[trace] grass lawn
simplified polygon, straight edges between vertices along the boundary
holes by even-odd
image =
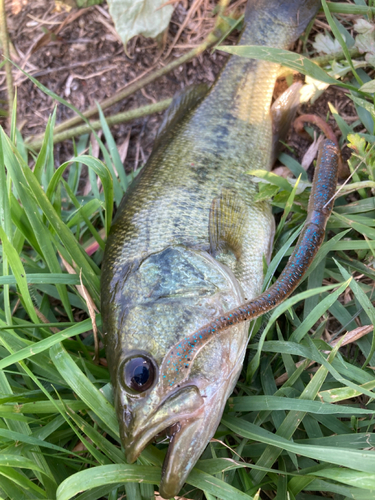
[[[375,2],[331,3],[321,0],[330,30],[320,41],[332,53],[323,65],[314,64],[306,57],[274,49],[244,48],[241,55],[274,61],[305,74],[312,94],[331,85],[342,87],[355,105],[359,120],[347,123],[331,104],[330,110],[341,132],[340,147],[349,146],[351,179],[339,191],[327,229],[328,236],[301,286],[294,295],[262,321],[258,319],[238,385],[227,404],[221,424],[180,494],[190,499],[236,499],[314,500],[320,498],[367,500],[375,499],[375,391],[374,281],[375,243],[375,126],[374,94],[375,40]],[[149,445],[135,464],[127,465],[121,447],[104,350],[101,343],[100,290],[100,268],[114,203],[118,204],[135,175],[125,175],[112,135],[102,116],[103,142],[98,138],[104,163],[86,153],[87,134],[76,141],[74,158],[55,169],[53,153],[53,129],[56,115],[51,116],[33,171],[29,167],[30,156],[16,127],[14,111],[10,134],[0,131],[0,230],[2,266],[0,300],[0,499],[116,500],[125,497],[131,500],[152,500],[156,494],[167,443]],[[266,272],[265,285],[282,270],[305,218],[311,184],[302,178],[296,189],[274,177],[259,181],[259,199],[271,199],[279,221],[272,260]],[[82,168],[86,165],[91,188],[83,197],[78,188]],[[299,172],[304,170],[288,153],[283,153],[282,162]],[[351,57],[356,47],[367,52]]]

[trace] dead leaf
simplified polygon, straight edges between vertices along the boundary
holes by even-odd
[[[96,317],[95,312],[99,312],[92,298],[88,292],[87,288],[83,285],[82,278],[82,272],[80,269],[80,279],[81,285],[76,285],[77,290],[81,296],[85,299],[89,314],[92,324],[94,337],[95,347],[95,355],[94,360],[99,360],[99,350],[98,331],[96,323]],[[65,267],[69,274],[77,274],[76,270],[66,261],[60,253],[59,254],[61,259]]]
[[[341,345],[341,347],[357,341],[359,339],[371,332],[373,331],[374,327],[373,325],[366,325],[357,328],[349,332],[348,332],[344,335],[344,339]],[[340,336],[332,342],[330,343],[331,347],[335,347],[342,338],[342,336]]]
[[[314,137],[314,141],[313,142],[309,147],[304,156],[301,163],[301,164],[305,171],[309,168],[313,161],[316,157],[320,146],[324,138],[321,134],[318,138]]]
[[[129,40],[135,36],[140,35],[147,37],[155,38],[167,28],[174,9],[172,5],[167,5],[161,8],[163,0],[108,0],[109,10],[115,25],[117,32],[125,46]]]
[[[28,2],[27,0],[12,0],[11,4],[10,2],[11,13],[14,15],[18,15],[21,11],[23,6],[26,6]]]

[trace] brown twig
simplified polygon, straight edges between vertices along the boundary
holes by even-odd
[[[47,324],[50,323],[50,322],[46,316],[37,308],[34,305],[34,309],[38,317],[42,322]],[[59,331],[61,330],[56,327],[49,327],[52,332],[55,333],[61,332]]]
[[[202,0],[194,0],[185,18],[178,31],[169,47],[167,52],[165,56],[166,59],[170,54],[178,40],[181,34],[185,28],[193,14],[194,14]]]
[[[11,114],[13,103],[14,98],[13,83],[12,70],[12,66],[10,62],[9,41],[9,37],[8,33],[6,16],[5,5],[5,0],[0,0],[0,24],[1,42],[3,50],[3,54],[5,58],[5,65],[7,88],[8,103],[9,117],[9,125],[11,120]]]
[[[92,324],[93,330],[95,350],[95,354],[93,359],[97,364],[99,360],[99,346],[98,331],[96,321],[96,315],[99,311],[94,302],[87,289],[83,284],[82,279],[82,271],[81,269],[79,274],[80,280],[80,285],[75,285],[78,292],[85,301]],[[76,270],[66,261],[60,253],[59,254],[61,259],[68,273],[73,275],[77,274]]]
[[[80,10],[72,12],[67,16],[63,22],[59,23],[59,25],[45,34],[33,45],[29,51],[29,54],[35,53],[37,51],[42,47],[50,42],[51,38],[58,35],[65,27],[78,18],[84,14],[88,9],[80,9]]]

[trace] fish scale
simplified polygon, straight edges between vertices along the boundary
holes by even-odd
[[[299,237],[295,248],[286,266],[277,280],[269,289],[254,299],[243,304],[239,307],[229,311],[225,315],[218,318],[198,330],[172,347],[169,353],[165,356],[162,369],[164,385],[172,387],[182,383],[189,375],[189,369],[200,349],[214,337],[237,323],[255,319],[273,308],[287,298],[297,287],[319,249],[325,235],[325,228],[333,207],[333,201],[336,188],[338,171],[338,150],[332,141],[326,140],[319,152],[314,178],[313,188],[310,196],[307,219]]]
[[[269,242],[274,228],[269,203],[255,203],[254,198],[258,189],[246,172],[251,169],[270,169],[272,142],[272,126],[270,112],[273,90],[279,65],[260,61],[248,61],[236,57],[231,59],[218,80],[202,103],[188,114],[173,132],[172,136],[153,153],[144,171],[126,195],[112,226],[106,249],[105,273],[112,282],[116,279],[116,272],[135,259],[141,260],[152,252],[156,252],[172,244],[184,244],[207,250],[209,246],[209,235],[208,228],[210,207],[213,199],[219,196],[223,187],[230,188],[239,193],[248,208],[247,224],[243,232],[245,252],[240,266],[241,272],[232,268],[250,298],[259,293],[262,283],[263,255],[269,254]],[[243,36],[243,43],[254,43],[253,36]],[[286,47],[290,40],[278,40],[278,46]]]

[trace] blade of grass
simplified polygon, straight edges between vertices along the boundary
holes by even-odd
[[[258,367],[262,349],[264,341],[267,335],[267,334],[275,320],[284,312],[292,306],[300,301],[305,299],[309,297],[335,288],[335,286],[329,286],[327,287],[321,287],[314,290],[310,290],[291,297],[278,306],[273,312],[270,318],[266,327],[263,332],[258,345],[257,352],[249,364],[249,370],[252,375],[254,374]],[[349,280],[340,285],[338,294],[338,290],[332,294],[336,300],[339,295],[346,289],[349,283]],[[319,308],[319,312],[325,308]],[[318,310],[314,312],[317,314]]]
[[[1,130],[1,140],[8,169],[11,177],[16,186],[18,192],[22,199],[22,203],[31,226],[50,271],[57,273],[61,272],[60,266],[53,248],[48,230],[43,223],[36,205],[29,192],[26,187],[27,183],[23,172],[27,171],[34,175],[26,164],[26,170],[23,171],[20,165],[14,155],[14,147],[6,136]],[[61,300],[70,320],[74,320],[67,294],[65,285],[57,285],[56,287],[59,293]]]
[[[243,57],[268,61],[276,63],[301,73],[314,79],[331,85],[335,85],[355,91],[357,90],[354,86],[347,84],[335,79],[311,60],[301,55],[282,49],[269,47],[255,46],[221,46],[218,50]]]
[[[10,241],[12,241],[11,219],[10,204],[10,184],[5,172],[4,155],[3,149],[1,145],[1,135],[0,138],[0,223],[2,228]],[[12,324],[12,317],[10,303],[9,285],[5,285],[3,290],[4,296],[4,308],[6,319],[8,324]],[[3,253],[3,275],[7,276],[9,272],[8,260],[6,253]]]
[[[353,291],[353,292],[372,323],[375,327],[375,310],[367,296],[362,290],[359,284],[355,280],[351,280],[350,285],[349,285]],[[368,364],[373,355],[375,351],[375,336],[373,332],[372,339],[371,350],[364,363],[363,368]],[[339,262],[335,261],[343,277],[351,275],[339,264]]]
[[[115,142],[111,133],[108,125],[102,110],[98,102],[95,102],[98,108],[99,116],[105,138],[115,167],[118,174],[123,191],[124,193],[128,187],[128,178],[125,172],[124,167],[122,162]]]
[[[87,319],[83,321],[58,333],[57,333],[50,337],[32,344],[32,347],[26,347],[7,357],[0,360],[0,369],[4,369],[4,368],[22,360],[24,360],[32,356],[43,352],[65,339],[90,331],[92,327],[91,319]],[[96,316],[97,326],[101,325],[100,317]]]
[[[56,187],[62,176],[65,170],[71,163],[79,161],[95,172],[101,180],[105,197],[105,222],[106,234],[108,234],[110,227],[112,218],[113,206],[113,187],[111,175],[106,165],[99,160],[90,156],[82,155],[79,157],[73,158],[67,162],[63,163],[55,172],[48,187],[46,194],[47,198],[51,201],[52,195],[56,189]]]
[[[32,321],[38,324],[38,318],[35,311],[29,291],[26,278],[26,273],[22,264],[21,260],[18,255],[13,246],[9,241],[7,236],[3,229],[0,226],[0,236],[5,254],[13,272],[16,279],[18,288],[19,288],[23,303]]]
[[[112,432],[118,435],[118,424],[114,408],[103,395],[83,373],[78,367],[71,357],[62,346],[60,343],[50,348],[50,355],[54,364],[66,382],[72,389],[87,405],[97,415],[106,422]]]
[[[348,406],[327,404],[312,400],[303,400],[290,398],[264,395],[266,396],[245,396],[230,398],[228,405],[231,411],[251,411],[274,410],[290,410],[303,411],[308,413],[344,415],[361,414],[372,414],[375,410]],[[372,385],[375,386],[375,381]]]

